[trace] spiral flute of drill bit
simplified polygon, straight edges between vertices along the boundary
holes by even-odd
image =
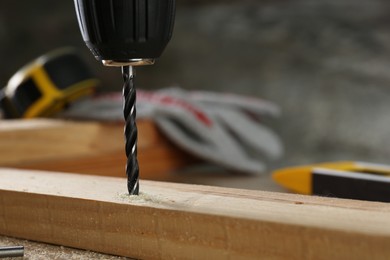
[[[124,107],[125,130],[124,129],[126,143],[125,148],[127,159],[126,171],[128,182],[128,190],[130,195],[139,195],[139,167],[137,157],[137,137],[136,114],[136,91],[134,83],[134,72],[133,67],[129,66],[122,66],[122,72],[124,81],[123,92],[124,102],[123,109]]]

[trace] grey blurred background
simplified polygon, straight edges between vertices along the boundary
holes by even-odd
[[[390,2],[385,0],[314,0],[234,1],[178,0],[176,21],[174,35],[167,49],[155,66],[142,68],[137,71],[139,88],[152,89],[174,85],[189,89],[200,89],[229,92],[261,97],[281,105],[283,116],[269,124],[280,135],[285,145],[286,151],[284,158],[272,164],[272,168],[295,164],[309,163],[333,160],[360,160],[385,163],[390,162]],[[104,80],[100,91],[121,90],[122,84],[119,70],[104,67],[97,63],[82,42],[74,12],[73,1],[69,0],[56,1],[46,0],[22,1],[2,0],[0,4],[0,58],[2,62],[0,73],[0,81],[4,86],[9,78],[23,65],[42,54],[59,47],[72,46],[78,48],[95,73]]]

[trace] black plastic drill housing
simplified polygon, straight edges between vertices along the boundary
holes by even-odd
[[[74,0],[78,20],[83,39],[97,60],[111,60],[120,62],[135,59],[154,59],[160,56],[168,43],[172,35],[175,12],[175,0]]]

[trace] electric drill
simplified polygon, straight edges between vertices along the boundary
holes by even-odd
[[[104,65],[122,67],[122,73],[124,81],[123,90],[124,103],[125,133],[126,142],[125,147],[127,158],[126,172],[128,181],[128,190],[131,195],[139,195],[139,168],[137,158],[137,136],[135,100],[136,92],[134,81],[135,73],[134,66],[148,65],[153,64],[155,59],[159,57],[168,43],[172,35],[175,12],[175,0],[74,0],[78,20],[83,39],[87,46],[98,61],[101,61]]]

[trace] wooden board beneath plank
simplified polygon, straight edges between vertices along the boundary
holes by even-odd
[[[266,192],[157,182],[141,181],[141,195],[129,197],[126,193],[126,183],[119,178],[5,169],[0,169],[0,234],[136,258],[159,259],[224,259],[228,258],[237,259],[390,259],[390,204]]]

